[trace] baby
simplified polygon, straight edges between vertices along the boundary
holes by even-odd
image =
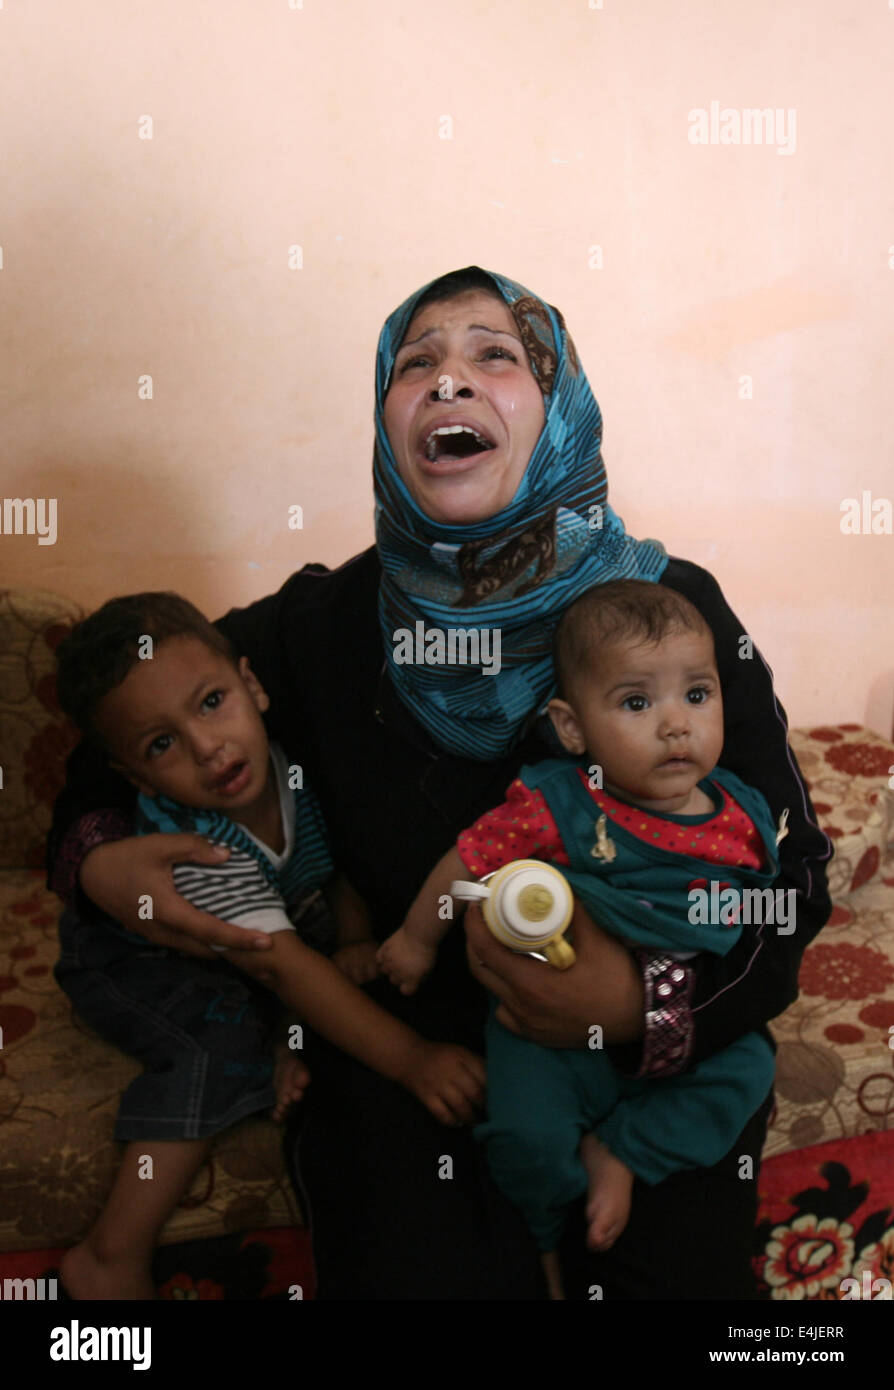
[[[722,698],[711,631],[697,610],[682,596],[662,586],[632,579],[594,587],[568,608],[556,632],[555,655],[558,696],[547,706],[555,731],[569,756],[522,768],[503,805],[480,818],[434,868],[400,928],[379,949],[379,966],[407,994],[430,969],[446,927],[437,909],[455,879],[486,876],[514,859],[539,858],[559,866],[586,910],[601,926],[634,944],[661,947],[681,960],[703,950],[726,954],[742,931],[727,893],[722,921],[707,923],[692,907],[711,880],[763,904],[778,870],[776,827],[762,795],[716,765],[724,742]],[[653,1185],[680,1169],[712,1166],[726,1154],[773,1084],[774,1058],[768,1042],[753,1032],[685,1073],[654,1081],[619,1076],[601,1049],[545,1049],[511,1033],[496,1021],[492,1004],[487,1037],[488,1119],[477,1128],[496,1182],[523,1212],[541,1250],[551,1297],[562,1297],[556,1249],[570,1203],[587,1191],[588,1245],[607,1250],[628,1221],[634,1175]]]
[[[263,1015],[274,994],[301,1020],[337,1046],[408,1089],[445,1125],[468,1121],[484,1098],[483,1060],[460,1046],[429,1043],[375,1004],[356,985],[376,975],[375,948],[362,902],[348,883],[333,873],[319,804],[278,746],[269,744],[262,716],[270,702],[244,657],[237,660],[225,638],[190,604],[174,594],[148,593],[113,599],[77,627],[59,648],[58,690],[62,707],[139,790],[137,831],[199,832],[222,846],[220,864],[175,866],[174,886],[196,906],[237,924],[273,934],[267,952],[221,950],[221,961],[197,960],[159,947],[109,921],[89,924],[63,913],[56,978],[86,1021],[108,1040],[140,1059],[146,1068],[122,1097],[115,1135],[127,1144],[111,1195],[92,1232],[62,1258],[61,1275],[69,1293],[76,1298],[152,1298],[151,1261],[159,1233],[210,1150],[212,1135],[275,1101],[275,1119],[303,1094],[310,1075],[283,1041],[271,1088],[271,1051]],[[233,965],[260,984],[243,982]]]

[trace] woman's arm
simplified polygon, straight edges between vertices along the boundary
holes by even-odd
[[[303,692],[316,678],[320,633],[319,610],[325,603],[338,574],[319,564],[309,564],[288,578],[277,592],[242,608],[232,608],[214,624],[228,638],[238,656],[245,656],[272,703],[267,722],[271,737],[287,748],[291,742],[289,735],[300,722]]]
[[[195,907],[176,891],[173,867],[178,864],[218,865],[229,856],[228,848],[213,845],[199,834],[178,834],[158,834],[127,838],[99,845],[88,854],[81,867],[82,890],[99,911],[127,929],[155,943],[191,955],[213,958],[212,944],[241,951],[270,950],[270,934],[228,923]]]
[[[84,858],[98,845],[127,837],[132,834],[136,789],[125,778],[111,769],[102,754],[87,740],[82,740],[66,761],[66,784],[55,802],[51,827],[47,841],[47,887],[76,909],[85,920],[93,920],[97,915],[96,907],[79,888],[79,874]]]
[[[559,971],[547,963],[516,953],[496,940],[485,923],[480,908],[474,903],[467,907],[464,920],[469,968],[478,980],[501,1001],[495,1016],[507,1029],[548,1047],[585,1048],[597,1037],[599,1046],[635,1045],[644,1028],[644,994],[642,978],[629,948],[594,924],[576,899],[570,930],[574,943],[576,959],[572,969]]]
[[[789,744],[787,716],[775,696],[771,671],[742,624],[729,607],[714,577],[702,569],[672,561],[662,582],[686,592],[712,626],[724,698],[725,740],[720,763],[763,793],[776,820],[788,808],[788,833],[779,845],[780,874],[775,887],[796,890],[795,930],[780,933],[774,925],[753,925],[744,929],[740,940],[724,958],[704,953],[686,966],[691,982],[691,1031],[687,1047],[684,991],[658,995],[654,1001],[660,1009],[663,999],[674,1000],[679,1013],[682,1065],[691,1065],[713,1054],[748,1031],[761,1027],[784,1011],[797,998],[799,967],[804,950],[826,922],[831,909],[825,871],[833,849],[828,838],[819,828],[807,789]],[[642,1061],[647,1072],[666,1071],[659,1049],[650,1059],[648,1045]],[[652,988],[656,989],[675,968],[654,953],[657,973]]]

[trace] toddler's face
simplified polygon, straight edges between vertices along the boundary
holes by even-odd
[[[253,804],[264,790],[269,768],[269,746],[261,714],[270,702],[243,657],[238,670],[222,655],[191,635],[171,637],[156,646],[153,658],[136,662],[123,681],[100,702],[95,723],[111,750],[115,765],[147,795],[163,794],[189,807],[221,810],[230,815]]]
[[[669,635],[657,644],[617,643],[601,652],[589,671],[581,671],[567,701],[553,701],[549,711],[565,748],[576,754],[586,754],[603,769],[603,786],[615,788],[643,804],[670,810],[683,803],[696,784],[716,766],[723,744],[723,715],[721,690],[711,634],[685,631]]]

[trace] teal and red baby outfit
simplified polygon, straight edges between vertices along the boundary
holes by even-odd
[[[541,858],[560,868],[588,913],[603,927],[631,944],[661,947],[683,959],[704,949],[724,955],[738,939],[743,925],[731,908],[714,914],[714,922],[692,906],[711,902],[710,888],[737,890],[746,915],[767,911],[766,890],[778,874],[777,830],[763,796],[720,767],[699,784],[715,808],[700,816],[655,815],[593,786],[585,760],[555,759],[522,768],[502,804],[459,835],[456,846],[469,872],[479,878],[518,858]],[[488,1119],[476,1128],[496,1182],[524,1214],[541,1250],[556,1248],[569,1204],[586,1189],[586,1175],[578,1154],[582,1135],[593,1131],[635,1175],[651,1185],[682,1169],[710,1167],[721,1159],[771,1089],[775,1060],[766,1040],[751,1032],[687,1072],[660,1079],[621,1077],[601,1048],[552,1050],[507,1032],[495,1019],[493,1005],[488,1025]]]

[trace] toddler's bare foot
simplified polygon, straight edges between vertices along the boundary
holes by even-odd
[[[549,1299],[553,1301],[564,1301],[564,1292],[562,1284],[558,1254],[556,1250],[541,1253],[541,1262],[546,1281]]]
[[[101,1258],[92,1247],[89,1238],[65,1252],[60,1261],[60,1272],[62,1283],[73,1300],[155,1300],[156,1293],[148,1264],[130,1256]]]
[[[586,1134],[581,1141],[580,1156],[588,1175],[588,1196],[586,1209],[587,1231],[587,1246],[594,1250],[607,1250],[614,1244],[626,1225],[630,1214],[633,1173],[593,1134]]]
[[[275,1050],[274,1073],[273,1081],[277,1099],[270,1116],[279,1123],[284,1120],[291,1106],[302,1099],[310,1079],[310,1073],[306,1065],[292,1050],[285,1046],[277,1046]]]

